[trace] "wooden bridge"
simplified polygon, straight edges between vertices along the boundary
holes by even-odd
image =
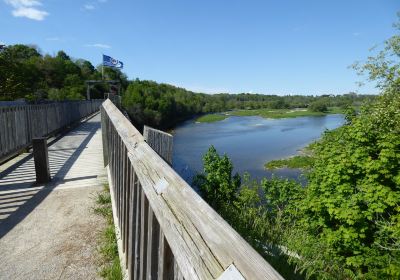
[[[168,163],[170,158],[166,152],[172,148],[168,144],[168,137],[161,133],[157,141],[151,141],[158,132],[147,128],[146,140],[110,100],[106,100],[101,106],[101,120],[102,156],[107,173],[112,199],[114,219],[117,231],[121,263],[126,279],[284,279],[271,266],[176,173]],[[91,166],[100,164],[88,155],[86,169],[97,170]],[[90,144],[99,145],[96,149],[101,148],[101,144],[97,141]],[[0,178],[0,195],[3,187],[1,183],[4,178]],[[0,251],[5,246],[0,238]],[[71,163],[70,169],[74,168],[75,163]],[[81,168],[86,163],[81,161]],[[53,185],[52,189],[56,189],[57,185]],[[11,230],[6,237],[12,234]],[[79,179],[74,182],[79,184]],[[2,224],[0,219],[0,230]],[[0,279],[2,273],[0,268]]]

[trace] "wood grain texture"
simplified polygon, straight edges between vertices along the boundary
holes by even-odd
[[[167,133],[160,130],[155,129],[145,125],[144,128],[143,132],[143,136],[145,140],[152,149],[168,163],[172,166],[173,144],[173,137],[172,135]]]
[[[135,218],[130,215],[130,229],[136,232],[128,237],[135,239],[128,241],[134,259],[129,268],[132,279],[144,279],[146,274],[148,280],[153,268],[153,253],[158,252],[158,268],[157,275],[158,279],[218,279],[232,264],[245,279],[284,279],[272,267],[176,173],[166,161],[162,160],[160,156],[146,143],[144,138],[108,99],[103,103],[102,108],[105,113],[101,115],[106,119],[107,134],[112,134],[111,139],[115,138],[123,144],[129,159],[128,164],[133,170],[138,182],[133,201],[134,205],[128,205],[134,208]],[[155,250],[149,242],[155,238],[152,232],[155,227],[158,231],[159,237],[157,246],[159,250]],[[118,149],[122,151],[121,147],[108,143],[108,149]],[[156,190],[160,186],[160,182],[168,186],[160,192]],[[153,225],[154,217],[160,229]],[[119,166],[111,163],[112,167]],[[118,161],[122,158],[114,158]],[[146,254],[142,250],[146,249]]]
[[[3,161],[11,155],[16,153],[29,146],[33,138],[42,137],[46,137],[81,119],[86,117],[98,110],[103,100],[93,100],[89,101],[75,101],[61,102],[38,105],[22,105],[0,106],[0,161]]]

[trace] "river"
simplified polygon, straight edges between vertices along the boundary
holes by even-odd
[[[264,177],[269,177],[273,174],[280,177],[298,179],[301,174],[301,170],[291,169],[280,169],[273,171],[264,170],[264,165],[267,161],[284,158],[297,154],[299,150],[320,137],[325,130],[337,128],[344,123],[343,115],[336,114],[319,117],[304,117],[280,119],[266,119],[257,116],[245,117],[232,116],[222,121],[211,123],[197,123],[193,120],[187,121],[174,129],[174,141],[173,168],[190,184],[194,173],[202,171],[202,157],[212,144],[220,154],[226,153],[232,161],[234,166],[234,172],[244,173],[248,171],[253,178],[260,179]]]

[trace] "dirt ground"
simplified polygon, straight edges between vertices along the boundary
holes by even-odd
[[[105,224],[102,218],[94,213],[92,209],[95,205],[95,195],[102,187],[87,187],[71,189],[53,190],[25,219],[4,236],[0,241],[0,279],[101,279],[98,275],[98,256],[96,252],[97,236]]]

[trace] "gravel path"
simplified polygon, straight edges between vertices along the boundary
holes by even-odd
[[[48,185],[34,185],[33,159],[27,154],[22,156],[0,174],[0,279],[99,279],[96,249],[98,232],[105,226],[102,218],[93,213],[96,194],[107,180],[105,171],[103,167],[100,122],[100,116],[98,115],[81,125],[60,139],[49,148],[49,155],[50,165],[53,181]]]

